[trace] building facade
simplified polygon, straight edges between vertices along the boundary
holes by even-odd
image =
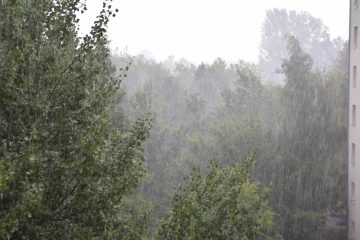
[[[358,69],[360,68],[360,44],[359,39],[360,15],[359,0],[350,0],[350,8],[349,45],[350,51],[349,74],[349,121],[348,160],[348,237],[349,240],[360,240],[360,165],[360,120],[359,122],[360,114],[360,86]]]

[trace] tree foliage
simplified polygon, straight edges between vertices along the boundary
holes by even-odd
[[[109,112],[114,94],[119,90],[121,77],[115,77],[111,66],[107,44],[106,29],[109,19],[117,10],[111,9],[111,0],[104,1],[102,10],[95,21],[90,34],[81,39],[77,35],[78,13],[87,9],[83,2],[71,0],[53,1],[20,0],[18,1],[0,1],[0,188],[0,239],[55,239],[66,238],[87,239],[97,237],[108,238],[114,235],[123,221],[121,208],[123,196],[135,189],[144,171],[141,143],[145,138],[149,128],[147,122],[139,121],[127,131],[109,123]]]
[[[129,93],[128,98],[142,106],[149,105],[154,117],[152,136],[148,139],[145,149],[149,172],[153,176],[140,190],[147,198],[160,206],[154,217],[163,218],[171,207],[171,198],[174,193],[174,186],[183,183],[182,178],[188,174],[193,165],[198,165],[201,170],[207,169],[208,159],[217,158],[221,166],[228,166],[242,159],[251,151],[256,151],[257,159],[250,178],[263,182],[269,189],[269,203],[275,213],[275,232],[287,239],[334,239],[342,239],[347,230],[343,225],[331,226],[327,219],[334,215],[341,219],[345,216],[346,165],[344,160],[346,156],[347,92],[347,56],[346,45],[332,64],[327,65],[327,70],[320,71],[313,68],[314,60],[303,48],[301,43],[294,37],[288,36],[288,53],[280,66],[284,79],[284,86],[264,83],[258,66],[243,62],[227,65],[218,60],[211,64],[201,64],[197,67],[190,65],[175,68],[173,73],[160,63],[139,58],[134,63],[136,67],[129,72],[129,89],[140,89]],[[141,117],[141,108],[133,108]]]
[[[289,54],[288,60],[284,60],[282,67],[286,80],[281,99],[284,118],[280,142],[281,159],[279,173],[275,178],[274,193],[277,201],[276,210],[282,215],[283,235],[286,239],[317,239],[326,233],[326,219],[329,209],[344,215],[345,209],[345,202],[346,176],[344,156],[346,155],[346,110],[347,69],[336,66],[326,75],[312,70],[312,59],[300,46],[299,40],[290,37],[288,44]],[[333,80],[334,70],[338,74],[342,71],[342,76]],[[334,97],[339,97],[334,102]],[[333,122],[333,118],[339,119]],[[337,91],[342,92],[341,96]]]
[[[194,65],[183,59],[176,61],[171,57],[162,64],[138,55],[129,64],[127,57],[110,56],[106,32],[109,19],[118,11],[111,8],[111,0],[106,0],[88,35],[82,38],[78,36],[78,15],[86,10],[86,4],[79,0],[46,1],[30,0],[0,0],[0,239],[138,239],[151,238],[157,231],[159,239],[264,239],[281,235],[286,239],[345,239],[346,229],[343,225],[332,226],[327,219],[330,215],[346,215],[346,145],[348,57],[346,44],[334,62],[330,61],[338,50],[340,41],[330,40],[327,28],[308,14],[275,10],[267,12],[262,45],[260,66],[241,61],[235,64],[228,64],[219,57],[211,64]],[[278,68],[283,76],[283,85],[265,84],[263,72],[272,79],[270,68]],[[254,158],[245,156],[256,150],[256,164],[250,169]],[[164,219],[157,230],[157,219]],[[175,186],[185,184],[175,193]],[[315,68],[326,66],[321,72]],[[211,158],[220,159],[209,164]],[[151,116],[152,132],[148,120]],[[284,35],[288,39],[287,50]]]
[[[159,232],[158,239],[250,239],[264,239],[267,232],[271,227],[273,214],[268,207],[266,200],[266,190],[257,183],[253,183],[248,180],[250,176],[249,172],[254,158],[250,155],[247,159],[230,167],[220,168],[216,161],[211,162],[204,176],[201,175],[199,168],[194,168],[189,176],[187,184],[182,187],[174,197],[173,202],[173,207],[167,219],[162,222]]]

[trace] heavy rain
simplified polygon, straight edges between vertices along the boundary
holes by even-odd
[[[338,240],[360,240],[359,183],[356,168],[358,164],[357,99],[357,60],[356,56],[358,13],[357,1],[295,1],[291,4],[284,0],[247,3],[240,1],[182,1],[50,0],[0,0],[0,239],[141,239]]]

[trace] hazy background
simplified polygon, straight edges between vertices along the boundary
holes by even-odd
[[[283,8],[288,10],[307,11],[312,15],[323,20],[324,25],[328,26],[332,38],[339,36],[343,39],[348,39],[349,1],[339,0],[303,0],[299,1],[289,0],[261,0],[257,1],[229,0],[156,0],[151,1],[141,0],[119,0],[112,3],[120,10],[116,17],[112,20],[109,29],[109,37],[111,41],[111,48],[121,52],[125,51],[132,55],[143,54],[161,61],[172,55],[177,59],[183,57],[189,61],[198,64],[204,61],[210,63],[219,56],[228,62],[237,62],[240,58],[248,61],[257,62],[258,58],[262,24],[267,10],[275,8]],[[87,0],[88,10],[82,17],[82,32],[87,32],[91,23],[88,19],[94,19],[101,6],[101,1]]]

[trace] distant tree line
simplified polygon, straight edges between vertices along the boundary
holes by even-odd
[[[261,62],[257,65],[240,61],[236,64],[228,64],[218,57],[212,64],[203,63],[196,66],[183,59],[175,62],[171,59],[159,63],[141,56],[137,56],[124,82],[126,93],[124,107],[130,119],[134,120],[150,112],[152,116],[152,128],[150,136],[144,144],[146,163],[149,175],[138,189],[143,196],[154,204],[153,218],[160,219],[168,215],[177,186],[182,184],[184,177],[188,175],[193,166],[199,166],[205,172],[210,159],[216,158],[221,166],[230,166],[245,159],[250,152],[255,152],[256,160],[251,172],[251,179],[261,182],[269,188],[268,199],[271,208],[275,213],[272,237],[280,236],[286,239],[344,239],[346,235],[346,159],[347,143],[348,53],[347,44],[338,39],[331,41],[326,27],[318,20],[306,13],[289,12],[276,9],[268,12],[263,28],[269,28],[268,24],[280,18],[286,21],[312,23],[312,27],[302,26],[287,33],[289,25],[284,29],[282,25],[273,24],[269,30],[264,32],[262,45],[273,58],[270,62],[273,69],[278,69],[277,74],[282,80],[282,84],[276,84],[278,79],[268,75]],[[279,48],[265,47],[267,41],[278,43],[281,39],[283,55],[277,59],[275,55]],[[291,34],[301,31],[313,31],[311,43],[308,39],[301,40]],[[331,53],[333,57],[317,55],[313,52],[308,53],[304,50],[313,48],[318,51]],[[120,56],[112,58],[114,64],[121,64],[124,60]],[[266,32],[273,33],[275,30],[282,33],[277,37],[267,36]],[[337,218],[343,224],[331,225],[331,217]],[[332,52],[327,50],[331,44]]]

